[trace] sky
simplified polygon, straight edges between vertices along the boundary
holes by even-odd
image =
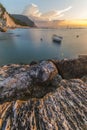
[[[87,19],[87,0],[0,0],[0,1],[6,8],[9,13],[14,14],[24,14],[29,16],[33,19],[38,20],[42,20],[46,19],[49,20],[66,19]]]

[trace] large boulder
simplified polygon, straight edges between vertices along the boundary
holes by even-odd
[[[9,101],[13,99],[18,99],[26,97],[37,97],[41,96],[41,97],[45,94],[47,93],[46,88],[49,92],[51,88],[49,86],[49,90],[45,85],[46,84],[48,84],[50,80],[51,80],[56,76],[58,72],[56,67],[52,62],[48,61],[42,61],[42,62],[36,65],[29,67],[28,68],[26,72],[25,69],[23,73],[23,67],[21,71],[20,72],[20,67],[15,67],[17,68],[16,71],[14,66],[10,71],[10,75],[8,77],[8,74],[6,79],[6,73],[3,72],[3,68],[3,67],[2,66],[1,72],[2,72],[1,74],[2,78],[1,76],[0,87],[0,93],[1,91],[0,97],[0,101],[3,102],[4,100]],[[9,68],[7,72],[7,69],[6,71],[9,75]],[[7,68],[5,67],[4,67],[5,70]]]
[[[82,76],[87,75],[87,55],[83,55],[83,56],[78,57],[80,58],[74,59],[69,59],[71,60],[65,59],[60,61],[54,60],[54,62],[56,66],[58,69],[60,75],[65,79],[77,78],[81,78]]]

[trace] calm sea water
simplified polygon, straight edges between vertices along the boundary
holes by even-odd
[[[69,58],[75,58],[80,54],[87,54],[87,29],[16,29],[14,30],[9,30],[9,31],[5,33],[1,33],[0,31],[0,65],[8,64],[13,63],[29,63],[32,61],[34,61],[54,58],[58,59]],[[63,37],[62,43],[61,44],[53,43],[52,38],[53,33]],[[76,35],[80,35],[79,36],[77,39]],[[43,40],[41,41],[40,39],[42,38]]]

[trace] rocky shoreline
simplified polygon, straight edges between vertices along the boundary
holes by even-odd
[[[0,129],[3,130],[19,130],[23,129],[30,130],[86,130],[87,128],[87,56],[79,56],[78,59],[70,59],[72,60],[65,59],[60,61],[56,60],[52,60],[44,61],[37,63],[33,62],[32,65],[23,65],[15,64],[7,65],[0,67]]]

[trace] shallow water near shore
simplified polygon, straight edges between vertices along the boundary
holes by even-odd
[[[15,63],[29,63],[32,61],[42,60],[51,59],[58,59],[71,58],[75,58],[80,54],[86,54],[87,52],[87,29],[17,29],[13,30],[9,30],[5,33],[0,32],[0,65],[10,64]],[[63,37],[62,43],[61,44],[55,43],[52,40],[53,33]],[[79,35],[79,37],[76,36]]]

